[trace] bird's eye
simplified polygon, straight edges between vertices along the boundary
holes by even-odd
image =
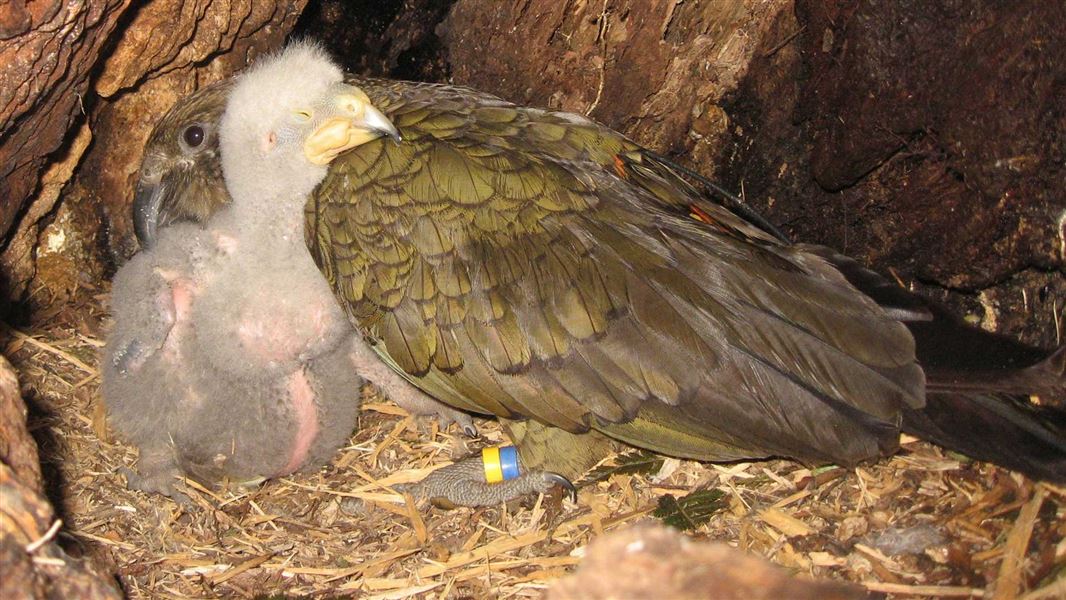
[[[199,146],[204,142],[205,136],[205,132],[202,126],[198,125],[190,125],[182,132],[183,139],[186,145],[191,148],[195,148]]]
[[[311,111],[307,110],[295,110],[294,114],[297,120],[305,122],[311,120],[313,115],[312,115]]]

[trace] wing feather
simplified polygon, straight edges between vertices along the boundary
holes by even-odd
[[[580,117],[516,107],[489,96],[452,87],[362,80],[359,84],[402,131],[403,144],[382,140],[366,144],[341,157],[318,198],[313,253],[358,324],[382,341],[382,351],[428,393],[456,405],[510,418],[529,417],[575,432],[595,428],[639,446],[706,460],[778,454],[853,463],[893,446],[902,407],[922,405],[924,381],[915,362],[913,341],[903,325],[852,286],[828,260],[801,246],[788,246],[705,199],[667,167],[646,157],[627,139]]]

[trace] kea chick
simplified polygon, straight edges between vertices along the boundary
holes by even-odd
[[[113,309],[116,325],[105,348],[103,389],[113,426],[141,449],[140,476],[130,474],[130,487],[172,494],[173,476],[183,473],[208,483],[227,478],[244,482],[281,475],[322,463],[349,436],[357,417],[359,387],[377,365],[368,361],[371,352],[354,331],[308,253],[303,238],[303,207],[308,195],[327,173],[325,165],[341,151],[396,131],[357,88],[343,84],[341,71],[315,46],[297,45],[266,59],[239,77],[219,126],[223,174],[233,202],[203,229],[189,225],[166,231],[155,248],[138,255],[117,274],[113,286]]]
[[[276,311],[268,324],[256,318],[266,310],[253,299],[236,321],[219,323],[221,331],[210,331],[198,315],[198,303],[226,293],[226,287],[216,278],[228,261],[225,252],[213,244],[220,231],[183,224],[151,251],[138,254],[114,277],[112,301],[116,322],[105,349],[104,392],[113,425],[141,448],[140,474],[126,473],[131,487],[174,495],[173,476],[183,473],[208,483],[227,478],[248,482],[322,463],[346,440],[355,424],[362,376],[352,366],[353,345],[360,342],[340,320],[320,319],[318,326],[331,331],[314,342],[303,338],[308,350],[307,359],[259,360],[259,370],[254,370],[252,358],[235,363],[214,361],[205,346],[219,335],[237,336],[240,329],[276,329],[280,345],[299,345],[283,336],[300,332],[301,313],[294,308]],[[315,283],[291,271],[290,283]]]

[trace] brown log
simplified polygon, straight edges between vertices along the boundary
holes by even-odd
[[[120,594],[112,579],[94,570],[92,566],[67,555],[56,542],[56,534],[61,526],[52,507],[42,494],[42,484],[37,447],[26,426],[26,407],[21,397],[15,372],[6,359],[0,357],[0,581],[5,599],[20,598],[84,598],[89,600],[120,598]]]
[[[5,3],[0,39],[0,197],[6,200],[0,207],[0,232],[8,233],[25,199],[33,192],[48,155],[60,147],[72,122],[83,109],[83,99],[87,92],[89,74],[102,48],[128,4],[128,0],[74,2],[52,1]]]
[[[1062,140],[1066,138],[1065,64],[1060,58],[1066,51],[1066,5],[1036,1],[1006,4],[995,2],[898,2],[797,0],[793,42],[776,53],[762,52],[726,109],[735,127],[718,160],[722,180],[734,189],[744,188],[750,200],[797,239],[830,245],[951,303],[958,315],[969,315],[988,329],[1008,332],[1048,348],[1062,343],[1063,303],[1066,294],[1066,197],[1060,192],[1065,175]]]
[[[32,271],[31,257],[39,221],[55,207],[58,194],[54,189],[37,192],[51,155],[74,139],[69,129],[84,118],[91,71],[108,39],[128,5],[128,0],[94,0],[83,2],[48,1],[28,3],[21,1],[4,3],[0,25],[0,200],[0,238],[3,250],[0,261],[4,276],[0,300],[10,300],[20,293]]]
[[[710,2],[611,0],[459,0],[451,5],[430,0],[353,3],[323,0],[303,20],[302,33],[328,41],[351,69],[366,73],[448,80],[492,92],[517,102],[589,113],[595,118],[745,194],[748,200],[798,240],[828,244],[954,303],[957,313],[1048,347],[1058,342],[1066,275],[1066,200],[1057,191],[1063,174],[1060,140],[1066,138],[1062,89],[1066,36],[1059,27],[1066,7],[1036,0],[1009,6],[989,1],[951,3],[791,0]],[[100,57],[98,39],[125,5],[86,4],[82,15],[97,25],[55,43],[78,44],[78,58],[61,76],[47,69],[28,87],[13,60],[2,63],[5,93],[0,102],[0,160],[18,146],[19,156],[4,162],[6,203],[0,215],[6,234],[2,263],[8,300],[19,295],[32,275],[55,297],[107,273],[110,259],[127,255],[134,249],[128,217],[131,179],[149,126],[173,100],[242,66],[257,51],[279,45],[304,3],[154,0],[141,6],[113,35],[114,52]],[[45,25],[78,13],[54,3],[15,5],[0,24],[0,53],[41,51]],[[47,164],[43,157],[66,141],[66,150],[49,158],[54,166],[76,168],[78,185],[68,187],[61,212],[54,211],[65,170],[50,175],[26,205]],[[83,105],[90,129],[64,129]],[[57,214],[62,217],[41,234],[41,219]],[[100,67],[96,81],[85,80],[89,63]],[[73,105],[71,89],[84,95],[80,106]],[[39,131],[28,146],[23,130]]]
[[[1059,192],[1064,176],[1062,139],[1066,139],[1064,76],[1066,6],[1036,0],[1010,5],[994,2],[874,2],[870,0],[694,3],[593,0],[567,3],[544,0],[487,3],[481,0],[459,0],[439,29],[453,80],[524,103],[584,112],[738,191],[796,240],[827,244],[950,303],[957,314],[971,317],[986,328],[1016,334],[1031,343],[1051,347],[1063,343],[1063,301],[1066,291],[1066,198]]]
[[[112,252],[127,256],[134,248],[129,207],[132,200],[133,186],[143,147],[154,124],[174,102],[195,89],[223,78],[243,68],[258,54],[281,46],[307,1],[261,0],[242,0],[231,2],[156,0],[147,4],[122,32],[115,52],[106,58],[102,74],[94,89],[102,98],[96,111],[97,149],[87,155],[71,192],[74,197],[85,199],[86,210],[94,210],[105,216]],[[156,33],[163,28],[180,33],[173,36],[161,36]]]
[[[20,392],[17,376],[12,366],[6,359],[0,356],[0,461],[10,468],[13,476],[29,489],[39,494],[44,491],[37,444],[27,430],[27,408]]]
[[[498,94],[511,101],[586,114],[660,152],[691,154],[687,159],[713,175],[713,166],[704,161],[708,148],[716,147],[729,123],[719,104],[738,87],[761,46],[774,44],[778,20],[791,18],[791,0],[688,3],[669,1],[615,0],[566,3],[541,0],[489,4],[481,0],[460,0],[440,27],[454,82]]]

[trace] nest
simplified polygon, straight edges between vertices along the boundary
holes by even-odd
[[[70,553],[87,555],[115,572],[132,598],[307,596],[379,598],[538,597],[551,582],[573,570],[592,537],[652,516],[664,497],[682,497],[695,490],[716,491],[714,515],[704,523],[675,509],[673,519],[691,527],[690,536],[723,541],[803,575],[858,583],[871,591],[900,596],[1066,598],[1066,491],[908,439],[895,457],[852,470],[836,468],[811,469],[787,460],[720,465],[665,459],[650,473],[616,472],[581,488],[577,502],[551,495],[492,508],[445,511],[417,505],[388,486],[416,479],[485,445],[507,443],[495,421],[478,422],[481,438],[471,441],[455,430],[416,420],[367,389],[358,430],[327,466],[245,491],[210,491],[190,482],[187,489],[196,506],[186,509],[165,498],[128,491],[119,468],[136,466],[136,451],[109,436],[98,388],[97,362],[104,311],[101,296],[51,312],[44,328],[7,331],[5,353],[17,369],[31,412],[30,427],[40,444],[52,498],[63,521],[61,539]]]

